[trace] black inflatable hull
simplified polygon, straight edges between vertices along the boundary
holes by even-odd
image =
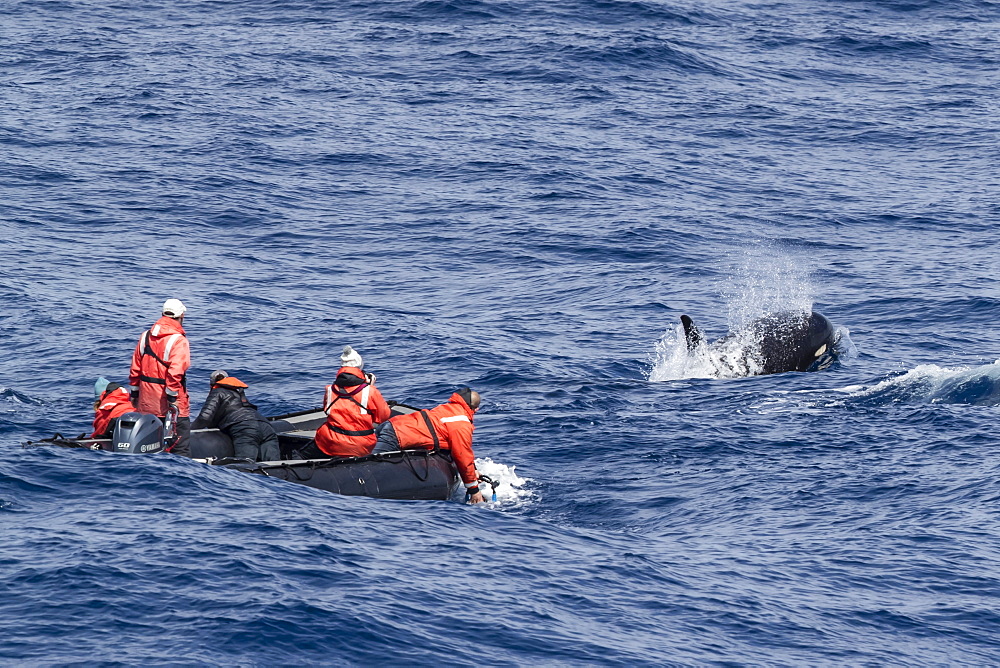
[[[196,430],[191,432],[190,445],[192,458],[203,462],[276,478],[339,494],[392,499],[425,500],[448,500],[458,485],[458,475],[449,454],[421,450],[384,453],[353,458],[304,459],[297,453],[311,444],[315,431],[325,420],[325,415],[317,409],[270,418],[271,424],[277,430],[283,461],[257,463],[234,459],[234,448],[228,436],[216,429]],[[111,439],[68,439],[56,434],[53,438],[24,444],[37,446],[48,445],[117,451]]]
[[[218,463],[244,471],[280,479],[343,495],[362,496],[390,499],[425,500],[447,500],[456,488],[458,479],[452,460],[448,455],[424,451],[406,451],[385,453],[358,458],[249,463]]]

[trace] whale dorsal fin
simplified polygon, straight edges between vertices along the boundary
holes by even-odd
[[[703,342],[703,337],[700,331],[688,315],[681,315],[681,320],[684,330],[688,350],[692,351]]]

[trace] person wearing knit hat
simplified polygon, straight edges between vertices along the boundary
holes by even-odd
[[[267,420],[245,396],[246,384],[221,369],[210,373],[211,390],[200,412],[192,425],[192,429],[218,428],[232,440],[236,457],[258,461],[276,461],[280,459],[279,442],[275,431]]]
[[[323,408],[328,420],[316,431],[315,448],[306,447],[307,456],[362,456],[370,453],[376,442],[374,427],[390,418],[391,409],[375,385],[375,375],[362,370],[364,362],[360,354],[349,345],[344,348],[340,359],[342,364],[333,383],[325,388]]]
[[[360,354],[349,345],[345,345],[341,357],[341,367],[352,367],[360,369],[363,369],[364,363]]]
[[[100,388],[97,399],[94,404],[95,416],[93,424],[93,432],[90,438],[110,438],[118,418],[127,413],[136,411],[131,402],[130,392],[119,384],[108,381],[102,377],[95,384],[95,393]]]
[[[110,382],[110,381],[102,376],[98,378],[94,385],[95,400],[99,400],[106,389]]]
[[[162,419],[166,416],[169,406],[177,407],[177,440],[167,451],[184,456],[190,455],[189,437],[191,425],[190,416],[190,401],[186,386],[186,373],[191,364],[189,344],[182,324],[188,309],[179,299],[170,298],[163,303],[160,317],[149,330],[142,333],[135,347],[130,370],[129,381],[137,408],[141,412],[156,415]]]

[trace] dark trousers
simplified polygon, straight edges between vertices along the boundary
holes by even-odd
[[[278,439],[274,430],[268,422],[260,420],[243,422],[230,426],[226,430],[234,445],[235,457],[249,459],[256,461],[276,461],[280,459]]]
[[[290,451],[289,458],[302,459],[329,459],[330,455],[324,454],[312,440],[307,444]]]
[[[373,453],[396,451],[400,450],[398,438],[390,421],[386,421],[376,427],[377,437],[376,445],[374,446]]]

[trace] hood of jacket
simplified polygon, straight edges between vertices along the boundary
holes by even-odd
[[[180,322],[167,316],[162,316],[150,329],[150,335],[155,338],[160,338],[174,334],[186,335],[186,334]]]
[[[364,373],[360,368],[356,367],[344,366],[339,369],[336,379],[334,384],[341,387],[354,387],[366,382],[366,378]]]
[[[472,408],[457,391],[450,396],[448,403],[453,403],[462,407],[471,421],[476,411]]]

